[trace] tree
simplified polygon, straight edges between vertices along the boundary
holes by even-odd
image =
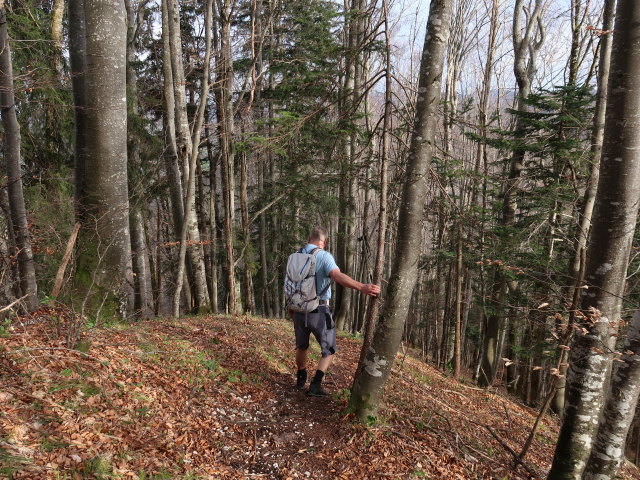
[[[184,218],[180,239],[180,247],[177,278],[177,285],[174,297],[173,315],[177,318],[179,313],[180,298],[183,278],[187,244],[186,244],[188,233],[194,223],[195,209],[189,206],[195,204],[196,166],[199,153],[199,146],[201,133],[203,125],[209,88],[209,64],[211,52],[211,38],[212,8],[213,0],[207,0],[205,7],[205,53],[200,102],[197,110],[193,132],[193,146],[190,153],[188,171]],[[209,300],[207,296],[207,305]]]
[[[86,122],[87,82],[86,75],[87,71],[86,40],[86,30],[84,14],[84,0],[69,0],[69,54],[75,118],[74,141],[74,160],[76,216],[78,220],[82,220],[83,214],[81,207],[86,196],[85,177],[87,146]]]
[[[573,284],[568,296],[571,300],[568,317],[557,325],[562,344],[566,344],[572,332],[568,330],[568,326],[574,323],[580,302],[584,277],[585,256],[588,236],[591,226],[591,222],[598,181],[605,120],[607,96],[607,87],[610,64],[613,26],[615,10],[615,0],[606,0],[604,6],[601,38],[599,48],[599,63],[597,77],[597,85],[596,100],[592,134],[591,159],[592,165],[584,195],[582,210],[580,214],[573,259],[570,264],[570,275],[573,280]],[[557,393],[553,401],[553,410],[561,416],[564,411],[566,376],[568,365],[568,350],[562,349],[560,353],[558,375],[555,381]],[[569,70],[573,71],[578,69],[575,67]]]
[[[37,283],[22,183],[20,126],[17,119],[13,82],[13,70],[10,45],[7,29],[7,15],[4,2],[0,2],[0,110],[2,118],[4,153],[6,165],[8,200],[15,243],[12,254],[17,258],[21,295],[25,297],[25,305],[28,310],[34,310],[38,304],[37,291]]]
[[[589,288],[582,300],[581,311],[571,348],[564,417],[549,479],[580,479],[589,460],[588,478],[612,478],[621,460],[624,439],[634,411],[640,387],[637,377],[637,322],[632,326],[627,349],[632,355],[625,354],[623,366],[617,370],[607,405],[606,413],[598,427],[615,345],[615,339],[620,329],[622,301],[631,246],[636,225],[640,198],[640,156],[639,152],[640,126],[640,52],[634,44],[640,32],[640,4],[631,0],[619,0],[617,8],[613,40],[603,148],[591,236],[586,255],[585,280]],[[597,428],[599,437],[594,443]]]
[[[231,38],[231,28],[232,16],[236,7],[236,0],[216,0],[217,10],[217,15],[220,24],[219,43],[219,50],[216,59],[217,76],[218,124],[224,212],[223,224],[224,234],[226,272],[227,306],[229,313],[235,314],[239,309],[237,304],[241,303],[236,291],[237,287],[235,268],[234,239],[235,207],[234,141],[234,127],[232,91],[233,79],[233,68]]]
[[[140,188],[143,175],[141,161],[141,135],[144,130],[141,126],[141,120],[139,105],[137,80],[137,73],[134,65],[136,61],[138,37],[146,10],[146,5],[143,1],[138,5],[137,14],[130,0],[125,0],[125,6],[127,13],[127,61],[128,123],[128,150],[130,205],[130,223],[132,259],[132,263],[134,274],[134,292],[135,296],[134,309],[137,316],[144,318],[149,318],[153,316],[153,298],[151,288],[151,282],[148,250],[146,245],[143,221],[143,210],[146,205],[146,199]]]
[[[185,75],[180,25],[180,10],[177,0],[167,0],[162,4],[166,6],[167,13],[166,22],[169,31],[163,31],[163,35],[168,35],[168,45],[170,52],[170,61],[173,84],[173,91],[174,105],[169,107],[174,109],[176,152],[179,164],[182,168],[182,175],[183,191],[187,192],[189,178],[195,179],[196,172],[191,176],[190,168],[192,155],[199,153],[200,144],[193,141],[187,111],[187,105],[185,89]],[[183,222],[189,222],[187,231],[189,243],[188,247],[193,265],[193,280],[195,307],[196,311],[209,305],[209,298],[205,273],[204,254],[200,238],[195,205],[195,190],[192,196],[185,196],[184,211],[190,210],[189,215],[183,215]],[[200,137],[200,132],[193,131],[193,135]],[[206,104],[206,98],[201,98],[200,102]],[[181,264],[177,269],[183,272]]]
[[[536,57],[544,41],[544,29],[541,16],[546,4],[545,0],[536,0],[533,10],[529,13],[525,12],[523,0],[515,0],[512,30],[512,37],[514,53],[514,73],[518,87],[518,110],[522,112],[525,108],[524,101],[531,91],[531,85],[536,69]],[[503,326],[504,302],[507,291],[507,281],[499,267],[495,272],[493,283],[493,291],[491,301],[491,312],[487,319],[484,341],[483,355],[479,381],[480,386],[488,386],[492,384],[495,378],[498,359],[498,339],[500,330]],[[517,207],[517,193],[519,186],[519,181],[523,167],[524,151],[515,150],[512,155],[508,176],[503,186],[502,213],[501,224],[508,229],[514,224]],[[523,125],[516,122],[514,132],[520,132]],[[526,25],[522,25],[523,14],[526,19]]]
[[[386,298],[371,346],[366,354],[363,366],[357,371],[351,396],[351,406],[360,420],[364,421],[376,415],[384,388],[399,347],[412,293],[416,283],[422,232],[422,223],[430,161],[434,151],[435,127],[439,100],[444,57],[453,7],[453,0],[432,0],[430,8],[420,68],[416,113],[398,222],[398,241]]]
[[[85,190],[79,199],[83,218],[83,226],[79,239],[81,249],[78,260],[75,285],[82,298],[83,304],[91,299],[90,309],[97,312],[108,299],[109,313],[127,316],[133,307],[133,287],[129,216],[127,161],[126,51],[127,30],[124,3],[119,0],[84,0],[84,23],[86,30],[86,96],[85,124],[78,127],[86,127],[86,151],[82,169],[85,173],[81,186]],[[76,105],[82,109],[85,105]]]

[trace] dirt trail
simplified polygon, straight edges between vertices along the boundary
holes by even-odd
[[[290,322],[249,317],[229,318],[221,316],[183,319],[179,321],[158,320],[91,330],[82,353],[67,347],[60,335],[69,326],[59,313],[45,312],[28,322],[14,322],[14,328],[0,339],[0,478],[31,479],[303,479],[433,479],[528,478],[523,468],[512,469],[510,453],[486,431],[487,424],[515,451],[524,441],[536,413],[499,396],[454,381],[409,354],[396,363],[379,422],[374,428],[361,426],[345,413],[348,392],[359,351],[359,343],[351,338],[338,338],[338,354],[325,383],[331,395],[325,398],[309,397],[294,388],[293,333]],[[543,477],[553,453],[557,426],[552,419],[542,427],[526,460]],[[623,479],[640,478],[628,468]],[[312,345],[312,358],[317,358],[318,348]]]

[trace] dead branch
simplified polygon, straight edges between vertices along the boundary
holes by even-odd
[[[62,287],[65,271],[72,254],[73,250],[81,225],[80,223],[76,223],[73,229],[70,237],[67,243],[66,249],[64,254],[60,265],[57,271],[53,288],[50,295],[52,298],[56,298],[59,294]]]

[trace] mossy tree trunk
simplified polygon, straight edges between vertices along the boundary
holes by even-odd
[[[127,158],[126,50],[126,13],[122,0],[84,0],[84,17],[86,49],[86,107],[84,120],[86,129],[86,153],[84,157],[84,171],[92,173],[84,176],[84,192],[80,199],[83,227],[80,233],[77,271],[74,286],[84,304],[93,313],[103,308],[102,312],[107,315],[116,314],[127,316],[133,308],[133,283],[129,221]]]

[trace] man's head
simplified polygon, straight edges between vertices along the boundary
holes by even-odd
[[[322,249],[324,248],[327,243],[328,239],[328,233],[325,228],[316,226],[311,231],[308,240],[309,243],[313,244]]]

